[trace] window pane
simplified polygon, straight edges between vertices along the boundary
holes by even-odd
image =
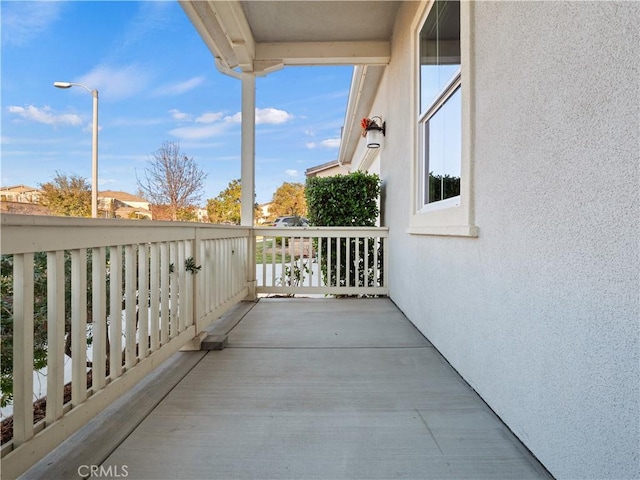
[[[427,187],[424,192],[424,204],[430,203],[460,195],[461,145],[462,141],[461,134],[461,91],[459,87],[426,123],[424,135],[425,141],[425,166],[424,170],[425,176],[424,183]]]
[[[420,33],[420,75],[421,97],[421,113],[425,112],[451,81],[457,72],[460,66],[460,5],[458,1],[436,1],[430,11]]]

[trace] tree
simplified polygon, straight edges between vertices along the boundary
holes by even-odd
[[[239,225],[241,222],[241,181],[237,179],[230,182],[225,190],[221,191],[216,198],[207,200],[207,210],[210,223],[229,223]]]
[[[55,215],[62,216],[91,217],[91,188],[86,179],[82,177],[73,175],[64,175],[56,171],[56,175],[52,181],[40,185],[42,192],[40,199],[40,203],[51,210]]]
[[[270,215],[274,217],[289,215],[296,216],[307,216],[307,204],[305,196],[305,186],[300,183],[291,183],[285,182],[277,189],[273,196],[272,203],[270,207]]]
[[[156,205],[168,205],[171,213],[171,219],[174,221],[178,220],[178,211],[195,204],[201,199],[202,190],[207,174],[199,168],[193,158],[185,155],[180,152],[179,142],[164,142],[161,147],[148,159],[149,164],[145,169],[144,178],[140,179],[136,176],[138,186],[140,190],[140,194]]]
[[[219,195],[214,199],[207,200],[207,211],[209,222],[218,224],[222,223],[240,225],[241,221],[241,194],[242,188],[240,179],[235,179],[230,182],[225,190],[221,191]],[[254,202],[254,214],[255,218],[259,217],[261,212],[257,204]]]

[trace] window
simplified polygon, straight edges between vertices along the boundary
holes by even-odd
[[[461,129],[462,117],[461,90],[460,15],[460,1],[440,0],[434,2],[420,32],[419,41],[420,75],[420,133],[421,141],[420,196],[418,200],[418,210],[430,211],[436,203],[436,208],[459,205],[461,166]]]
[[[472,156],[473,94],[470,80],[473,76],[473,60],[470,56],[472,37],[473,2],[454,0],[434,0],[426,3],[416,16],[412,29],[415,70],[413,122],[415,122],[412,207],[408,232],[412,234],[466,236],[475,237],[478,233],[473,221],[472,174]]]

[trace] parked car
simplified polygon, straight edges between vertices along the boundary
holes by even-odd
[[[306,218],[298,216],[283,216],[277,218],[271,226],[278,227],[291,227],[300,226],[304,227],[309,226],[309,222]]]

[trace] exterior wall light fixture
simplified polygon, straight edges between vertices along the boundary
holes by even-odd
[[[367,148],[375,149],[380,147],[381,143],[381,137],[385,136],[386,128],[386,122],[383,122],[380,116],[376,116],[369,118],[362,118],[361,125],[363,130],[362,134],[367,140]]]

